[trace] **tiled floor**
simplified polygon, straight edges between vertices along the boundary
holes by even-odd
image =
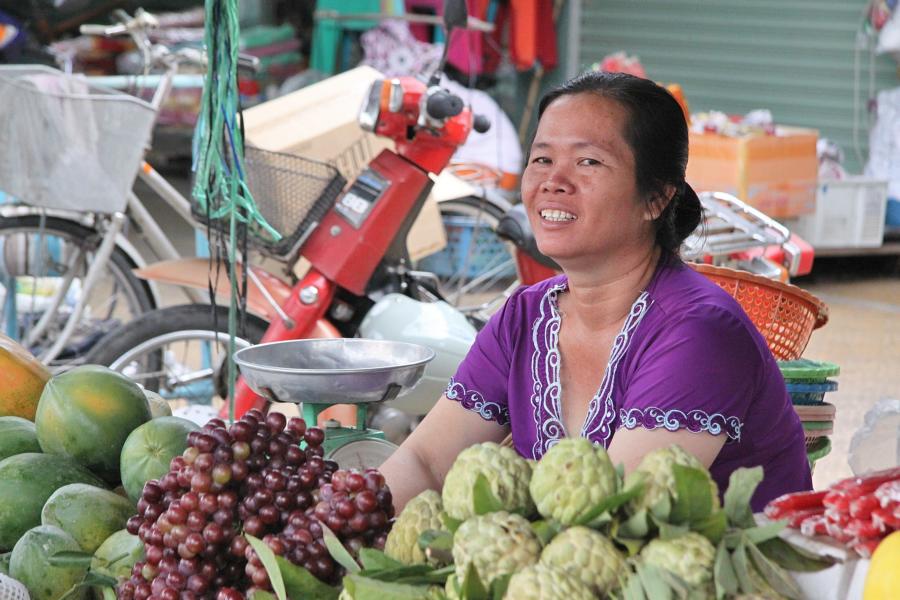
[[[812,335],[805,357],[833,362],[841,367],[838,390],[826,396],[826,400],[837,406],[832,453],[815,465],[814,483],[818,489],[837,479],[851,474],[847,459],[851,437],[863,423],[866,412],[881,398],[900,398],[900,276],[896,273],[890,274],[890,267],[880,273],[862,271],[855,277],[849,267],[843,267],[841,273],[815,277],[812,281],[801,281],[800,285],[823,299],[830,307],[830,322]]]

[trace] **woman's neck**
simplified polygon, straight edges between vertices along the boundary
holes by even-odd
[[[655,244],[645,252],[617,260],[609,269],[599,269],[566,271],[569,292],[560,297],[559,309],[569,321],[575,320],[588,330],[601,331],[610,328],[618,328],[631,309],[634,302],[643,290],[649,285],[661,256],[661,250]]]

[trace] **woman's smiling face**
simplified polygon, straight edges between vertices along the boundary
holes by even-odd
[[[629,118],[627,110],[615,101],[590,92],[560,96],[549,105],[541,117],[522,178],[522,196],[540,251],[563,265],[577,266],[579,259],[604,259],[650,247],[654,243],[653,216],[637,188],[634,154],[623,133]]]

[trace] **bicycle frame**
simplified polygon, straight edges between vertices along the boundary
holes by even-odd
[[[126,213],[101,214],[77,211],[60,211],[24,205],[3,205],[0,209],[2,216],[22,216],[26,215],[57,216],[83,225],[101,233],[102,239],[84,278],[79,300],[62,331],[51,346],[38,357],[43,363],[49,363],[57,357],[70,339],[84,312],[86,301],[106,266],[114,248],[118,245],[140,267],[146,266],[147,262],[123,234],[129,219],[139,227],[147,244],[158,259],[173,260],[181,257],[172,242],[132,189],[128,195]],[[142,161],[138,176],[183,219],[197,229],[198,225],[191,215],[190,202],[146,161]],[[75,266],[85,259],[80,250],[69,258],[67,275],[49,300],[49,307],[26,336],[24,345],[32,345],[44,335],[57,313],[72,284]],[[157,85],[150,104],[158,118],[161,107],[172,90],[179,66],[178,62],[172,62],[162,75],[150,76]],[[103,77],[98,80],[111,87],[123,87],[135,82],[135,77]],[[191,302],[203,302],[207,296],[193,289],[184,288],[184,292]],[[7,322],[14,322],[16,306],[14,302],[6,302]],[[155,282],[149,282],[154,305],[158,305],[159,295]]]

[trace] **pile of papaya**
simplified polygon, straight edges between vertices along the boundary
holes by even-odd
[[[136,513],[137,497],[146,481],[167,472],[171,458],[185,451],[187,434],[198,427],[194,423],[172,416],[168,404],[157,395],[146,391],[128,378],[105,367],[84,364],[53,376],[34,356],[10,338],[0,335],[0,572],[25,585],[32,600],[85,599],[105,589],[108,596],[117,577],[128,577],[134,563],[144,558],[141,540],[125,531],[126,520]]]

